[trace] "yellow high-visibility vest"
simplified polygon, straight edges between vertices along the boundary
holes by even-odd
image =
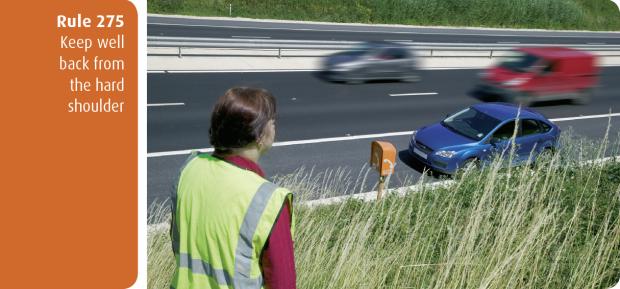
[[[292,203],[292,193],[286,189],[281,188],[250,171],[245,170],[206,154],[194,154],[186,163],[180,174],[177,187],[172,196],[173,216],[171,230],[172,243],[177,265],[171,282],[171,288],[180,289],[199,288],[203,289],[212,288],[258,289],[263,287],[262,273],[259,264],[260,255],[285,201]],[[294,230],[292,219],[291,226],[291,236]],[[294,216],[291,207],[291,218]]]

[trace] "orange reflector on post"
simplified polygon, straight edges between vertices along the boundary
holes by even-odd
[[[370,165],[374,168],[379,172],[380,176],[387,176],[393,173],[393,169],[395,164],[396,152],[395,146],[388,142],[380,141],[373,141],[371,144],[371,152]]]

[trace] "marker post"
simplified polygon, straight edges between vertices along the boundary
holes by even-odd
[[[379,174],[379,181],[377,195],[377,200],[381,200],[383,192],[385,188],[385,184],[393,172],[395,164],[396,149],[393,144],[383,141],[373,141],[371,144],[371,152],[370,163],[371,167],[376,169]]]

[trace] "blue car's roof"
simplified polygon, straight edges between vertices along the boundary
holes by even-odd
[[[518,106],[508,103],[483,103],[479,104],[472,105],[473,108],[477,110],[501,121],[512,119],[516,118],[518,111]],[[526,107],[522,107],[519,116],[520,119],[528,118],[539,119],[545,119],[545,117],[539,113]]]

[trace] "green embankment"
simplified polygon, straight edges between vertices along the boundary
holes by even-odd
[[[340,1],[326,0],[228,0],[224,1],[214,0],[148,0],[148,9],[149,13],[176,14],[202,16],[229,16],[229,4],[232,4],[232,17],[240,17],[356,23],[458,26],[528,28],[620,31],[620,12],[617,6],[609,0],[344,0]]]
[[[588,163],[582,160],[600,157],[603,151],[616,156],[620,145],[602,147],[578,139],[569,143],[563,142],[563,147],[555,156],[536,165],[502,169],[495,165],[484,170],[467,172],[448,187],[413,191],[404,196],[390,196],[379,202],[348,201],[344,203],[311,208],[296,203],[296,231],[294,235],[298,288],[502,288],[561,289],[608,288],[620,279],[620,162]],[[295,175],[277,178],[278,183],[295,191],[298,201],[305,198],[369,190],[358,186],[369,175],[350,176],[342,171],[333,171],[313,176],[302,171]],[[167,226],[161,225],[150,228],[148,239],[148,289],[168,288],[174,266]],[[150,222],[169,222],[169,211],[152,208]]]

